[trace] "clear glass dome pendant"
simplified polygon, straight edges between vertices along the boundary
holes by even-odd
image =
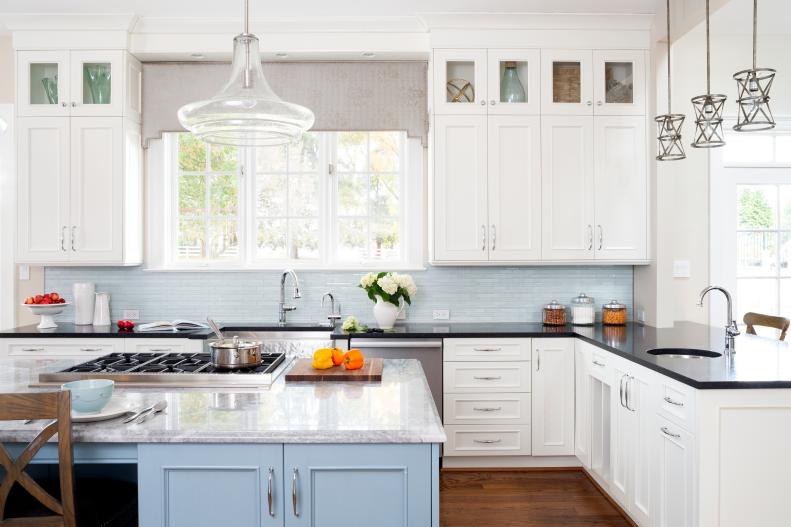
[[[181,107],[178,112],[178,118],[182,126],[204,141],[210,143],[239,146],[268,146],[284,144],[298,140],[313,125],[315,118],[311,110],[300,105],[284,101],[275,94],[264,77],[259,54],[259,39],[254,35],[249,33],[248,0],[245,0],[245,32],[235,37],[234,42],[231,78],[218,94],[210,99],[191,103]]]
[[[775,124],[769,103],[770,98],[769,94],[776,71],[770,68],[756,68],[757,35],[757,0],[754,0],[753,23],[753,54],[752,69],[740,71],[732,76],[737,83],[738,93],[737,103],[739,108],[737,122],[733,127],[734,131],[742,132],[766,130],[774,128]]]
[[[697,148],[705,148],[720,147],[725,145],[722,124],[723,120],[722,116],[726,99],[726,95],[711,94],[710,83],[710,33],[709,0],[706,0],[706,59],[707,93],[691,99],[695,113],[695,136],[691,146]]]
[[[668,113],[656,116],[658,145],[656,159],[660,161],[681,160],[686,158],[682,142],[681,129],[685,119],[685,115],[681,114],[673,114],[671,110],[671,55],[670,10],[670,0],[666,0],[667,18],[667,97],[668,101],[667,108]]]

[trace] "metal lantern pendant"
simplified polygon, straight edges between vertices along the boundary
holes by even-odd
[[[228,83],[213,98],[188,104],[179,109],[178,116],[180,123],[204,142],[237,146],[267,146],[284,144],[298,140],[314,124],[314,115],[308,108],[284,101],[277,96],[268,84],[264,76],[259,55],[258,38],[249,32],[249,0],[245,0],[245,32],[234,37],[234,44],[231,77]]]
[[[710,83],[710,31],[709,0],[706,0],[706,60],[707,94],[693,97],[691,101],[694,107],[696,128],[694,140],[690,146],[697,148],[705,148],[720,147],[725,145],[724,136],[722,126],[724,105],[727,98],[725,95],[711,94]]]
[[[658,154],[655,158],[660,161],[677,160],[685,159],[686,157],[683,146],[681,132],[681,128],[685,119],[684,114],[673,114],[671,110],[671,63],[670,59],[671,47],[670,22],[670,0],[667,0],[667,83],[668,81],[667,92],[668,103],[667,108],[668,114],[656,116],[655,121],[657,124]]]
[[[769,94],[776,71],[769,68],[756,68],[757,35],[757,0],[754,0],[753,21],[753,45],[752,68],[738,72],[732,77],[737,81],[738,93],[737,103],[739,108],[737,122],[732,128],[736,131],[755,131],[766,130],[776,127],[769,104],[770,98]]]

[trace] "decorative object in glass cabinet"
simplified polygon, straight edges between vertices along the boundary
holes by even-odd
[[[30,65],[29,76],[30,74],[30,104],[58,104],[58,63],[35,63]]]
[[[448,61],[446,64],[446,101],[450,103],[468,103],[475,102],[475,65],[473,61]]]
[[[634,97],[633,72],[633,64],[630,62],[605,62],[605,102],[608,104],[629,104],[633,103]]]
[[[520,80],[516,61],[507,61],[503,63],[503,69],[500,85],[500,102],[513,103],[522,103],[526,102],[526,96],[524,88]]]
[[[581,64],[578,62],[553,62],[553,69],[552,79],[553,103],[581,103]]]
[[[84,85],[83,94],[83,104],[111,104],[111,65],[108,63],[84,63],[83,68]]]

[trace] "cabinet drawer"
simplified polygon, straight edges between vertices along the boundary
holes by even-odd
[[[485,394],[445,394],[444,399],[444,424],[531,424],[531,395],[527,393],[499,394]]]
[[[443,449],[443,456],[484,456],[531,455],[531,432],[530,425],[507,426],[485,425],[446,425],[445,430],[448,438]]]
[[[659,394],[659,414],[676,424],[688,430],[694,430],[695,410],[695,406],[694,389],[690,387],[677,382],[662,376],[658,376],[661,380]]]
[[[612,363],[614,358],[613,354],[602,351],[592,351],[590,355],[590,361],[588,365],[588,369],[591,376],[603,382],[607,383],[611,382],[610,376],[612,375]]]
[[[444,361],[529,361],[531,356],[531,339],[444,339]]]
[[[445,393],[464,393],[487,392],[493,393],[512,392],[529,392],[531,383],[530,363],[522,362],[452,362],[444,364],[443,381]]]
[[[123,339],[52,339],[44,340],[20,339],[2,343],[3,355],[15,357],[40,358],[79,357],[96,357],[111,353],[123,351]]]
[[[194,350],[190,349],[188,340],[172,338],[166,339],[152,339],[130,338],[125,340],[125,353],[176,353],[195,352],[201,350]]]

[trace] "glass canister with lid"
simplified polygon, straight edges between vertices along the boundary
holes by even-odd
[[[602,321],[603,325],[620,326],[626,325],[627,319],[627,309],[626,305],[621,303],[616,300],[612,300],[602,306]]]
[[[595,321],[595,308],[594,299],[582,293],[577,297],[572,300],[571,308],[572,316],[572,324],[577,325],[593,325]]]
[[[561,304],[555,300],[554,300],[543,307],[543,324],[547,326],[562,326],[566,325],[566,306]]]

